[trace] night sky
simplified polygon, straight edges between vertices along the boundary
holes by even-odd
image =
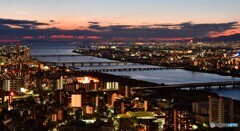
[[[203,37],[212,37],[235,34],[240,32],[239,26],[240,16],[239,0],[117,0],[119,1],[113,0],[0,0],[0,42],[8,41],[29,40],[50,40],[48,41],[67,40],[71,41],[74,40],[78,41],[85,40],[108,41],[117,40],[166,40],[189,39]]]

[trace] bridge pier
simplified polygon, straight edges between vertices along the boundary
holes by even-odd
[[[167,85],[160,85],[152,88],[150,87],[141,87],[133,88],[133,90],[137,91],[141,90],[160,89],[181,89],[179,90],[184,89],[182,90],[186,89],[191,91],[200,90],[209,90],[213,88],[216,89],[214,88],[221,90],[221,89],[225,89],[229,87],[230,89],[230,87],[236,89],[240,89],[240,81],[226,81],[224,82],[216,82],[200,83],[195,83],[183,84]]]
[[[226,85],[219,85],[219,89],[221,90],[222,89],[226,89]]]
[[[191,92],[192,91],[195,91],[196,89],[196,87],[190,87]]]
[[[240,85],[236,84],[237,85],[233,85],[233,89],[240,89]]]
[[[211,86],[204,86],[204,90],[211,90]]]
[[[222,87],[223,86],[219,85],[219,89],[222,89]]]
[[[221,86],[224,88],[222,89],[226,89],[226,85]]]

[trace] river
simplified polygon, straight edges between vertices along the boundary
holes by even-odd
[[[150,70],[144,71],[123,71],[115,72],[117,71],[109,72],[104,72],[106,73],[123,76],[128,76],[134,79],[136,79],[160,84],[162,83],[169,84],[197,83],[211,82],[232,81],[240,81],[240,78],[228,76],[223,76],[215,74],[188,71],[180,69],[172,69],[170,70],[160,70],[148,71]],[[113,61],[108,59],[89,56],[85,56],[81,55],[77,56],[63,56],[64,55],[73,55],[71,54],[77,55],[71,51],[75,49],[75,45],[62,45],[58,46],[54,45],[54,46],[49,45],[47,46],[32,46],[30,54],[33,55],[61,55],[61,56],[49,57],[36,57],[37,60],[48,62],[70,62],[74,61],[79,62],[92,62],[90,61],[99,62],[104,62]],[[212,91],[215,92],[220,95],[240,100],[239,94],[240,90],[216,90]],[[90,69],[109,68],[113,66],[106,66],[98,67],[100,66],[96,66],[92,67],[79,67],[79,70]],[[138,67],[140,66],[149,67],[153,67],[155,66],[149,65],[133,65],[132,63],[128,63],[128,66]],[[115,68],[117,68],[116,65]]]

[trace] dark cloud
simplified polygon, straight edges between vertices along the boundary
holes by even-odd
[[[89,21],[88,23],[93,25],[97,24],[96,25],[100,24],[100,22],[93,21]]]
[[[84,38],[88,38],[88,36],[97,36],[99,41],[104,40],[114,40],[120,38],[124,38],[133,40],[142,39],[159,39],[164,38],[162,39],[181,38],[191,38],[206,37],[210,36],[210,33],[222,33],[229,30],[239,28],[238,22],[220,23],[215,23],[199,24],[188,22],[177,24],[163,24],[141,25],[117,25],[101,26],[99,22],[92,22],[94,21],[89,22],[89,29],[68,30],[64,30],[56,28],[47,28],[43,29],[35,27],[43,25],[50,25],[46,23],[41,23],[36,21],[18,20],[0,19],[0,39],[7,36],[9,37],[21,39],[24,36],[31,36],[35,39],[37,39],[41,36],[45,39],[51,39],[51,36],[73,36],[73,38]],[[23,27],[21,28],[14,28],[8,25],[13,25]],[[57,22],[53,20],[48,21],[51,23]]]
[[[48,25],[50,24],[38,22],[36,21],[22,20],[5,19],[0,18],[0,25],[7,25],[18,26],[24,28],[37,28],[37,26]]]
[[[50,20],[49,22],[52,24],[59,24],[61,23],[54,20]]]
[[[97,24],[91,24],[91,26],[90,24],[88,28],[91,29],[99,31],[103,31],[108,29],[108,27],[101,26]]]
[[[228,30],[237,28],[238,24],[237,22],[222,23],[206,24],[195,24],[191,22],[184,22],[186,23],[174,24],[163,24],[143,25],[113,25],[107,26],[93,25],[89,25],[90,29],[94,29],[99,31],[102,33],[98,35],[100,35],[104,38],[123,37],[135,38],[134,39],[141,37],[142,38],[186,38],[201,37],[205,37],[210,35],[208,34],[213,32],[220,33],[224,32]]]
[[[154,24],[154,26],[163,28],[167,28],[172,29],[170,28],[185,29],[197,29],[195,30],[201,29],[205,29],[215,31],[225,31],[231,29],[235,29],[238,25],[239,27],[238,22],[221,23],[216,23],[200,24],[195,24],[191,22],[184,22],[186,23],[174,24]]]
[[[113,31],[119,31],[126,30],[126,29],[134,27],[135,26],[127,25],[113,25],[109,26],[109,29]]]

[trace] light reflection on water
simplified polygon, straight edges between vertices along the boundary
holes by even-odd
[[[229,76],[222,76],[214,74],[197,72],[188,71],[180,69],[175,69],[171,70],[165,70],[143,71],[136,71],[106,72],[107,73],[117,75],[129,76],[130,78],[146,81],[157,83],[162,84],[160,83],[171,84],[194,83],[209,82],[231,81],[240,81],[240,78],[233,77]],[[90,61],[99,62],[104,62],[113,61],[104,58],[100,58],[89,56],[72,56],[74,57],[66,56],[60,57],[42,57],[36,58],[42,61],[54,62],[58,61],[63,62],[73,61],[80,62],[92,62]],[[49,47],[47,48],[43,46],[41,47],[33,47],[31,50],[31,54],[34,55],[57,55],[55,54],[63,55],[76,54],[71,51],[75,48],[74,46],[70,47]],[[217,90],[216,93],[220,94],[220,95],[240,100],[240,95],[239,97],[240,90]],[[84,69],[97,68],[95,69],[104,68],[109,68],[112,66],[107,66],[99,67],[95,66],[97,67],[81,67],[79,68]],[[155,66],[146,65],[142,65],[145,67],[153,67]],[[134,66],[138,66],[140,65],[136,65]]]
[[[161,83],[170,84],[174,84],[193,83],[214,82],[227,81],[239,81],[240,79],[240,78],[237,78],[229,76],[222,76],[214,74],[205,73],[188,71],[180,69],[174,69],[172,70],[167,70],[141,71],[123,72],[108,72],[108,73],[116,75],[122,75],[129,76],[134,79],[136,79],[148,81],[161,84]]]

